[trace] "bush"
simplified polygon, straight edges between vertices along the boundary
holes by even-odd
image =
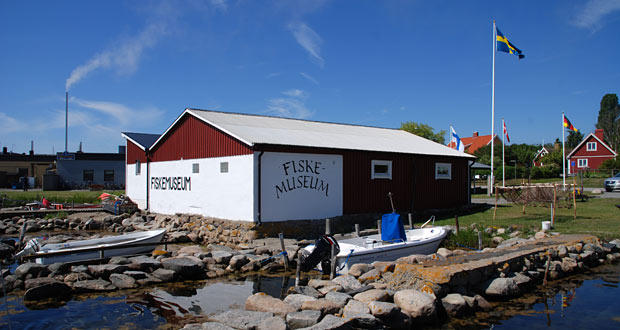
[[[469,228],[463,228],[456,234],[452,232],[450,234],[444,242],[443,245],[447,248],[452,250],[457,249],[465,249],[463,250],[478,249],[478,231],[482,233],[482,246],[483,248],[492,246],[492,237],[480,228],[479,227],[477,231],[473,229]]]

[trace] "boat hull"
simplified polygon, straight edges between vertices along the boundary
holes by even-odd
[[[157,243],[161,241],[166,231],[162,229],[116,236],[96,239],[56,244],[47,244],[42,246],[40,250],[33,255],[41,255],[35,259],[35,263],[44,264],[50,264],[60,262],[77,262],[100,259],[101,255],[101,249],[104,249],[103,256],[106,258],[118,256],[125,256],[145,254],[152,252],[156,246],[152,245],[146,246],[120,247],[124,245],[148,243]],[[44,255],[50,253],[61,252],[63,254],[53,255]]]

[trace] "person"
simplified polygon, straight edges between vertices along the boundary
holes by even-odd
[[[22,186],[23,191],[27,191],[27,178],[22,176],[22,177],[19,178],[19,182]]]

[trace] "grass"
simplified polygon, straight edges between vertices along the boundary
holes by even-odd
[[[581,178],[583,179],[576,178],[576,183],[579,188],[582,184],[586,188],[596,188],[603,189],[603,184],[605,179],[610,176],[605,176],[603,177],[597,177]],[[541,179],[531,179],[529,182],[531,184],[546,183],[553,183],[562,184],[562,178],[545,178]],[[516,185],[521,185],[523,182],[528,183],[528,179],[510,179],[506,178],[505,182],[507,186]],[[476,187],[486,187],[486,180],[476,180]],[[566,178],[566,184],[573,184],[573,178],[568,176]],[[496,183],[501,184],[501,176],[496,179]]]
[[[125,194],[125,190],[103,191],[90,191],[82,190],[60,191],[45,191],[37,190],[35,191],[0,191],[0,197],[6,197],[3,207],[7,207],[23,205],[25,202],[40,201],[44,197],[51,202],[64,203],[78,203],[76,204],[86,203],[95,204],[100,203],[99,196],[104,192],[115,195]]]
[[[604,239],[620,238],[620,210],[615,205],[620,204],[620,199],[591,198],[586,202],[577,201],[577,219],[573,218],[575,210],[567,208],[565,202],[558,203],[560,207],[556,208],[556,216],[553,231],[565,234],[591,234]],[[515,226],[522,232],[528,232],[532,233],[541,230],[541,221],[550,221],[550,208],[541,206],[528,206],[523,214],[521,205],[510,204],[498,205],[496,219],[493,221],[493,207],[479,212],[459,216],[459,223],[461,228],[470,227],[473,223],[483,228],[492,226],[503,227]],[[436,221],[435,225],[454,225],[454,218],[452,216]]]

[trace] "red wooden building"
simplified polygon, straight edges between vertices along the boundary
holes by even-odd
[[[142,207],[163,214],[186,213],[200,214],[223,219],[261,222],[326,218],[348,214],[383,213],[392,211],[387,193],[392,191],[396,210],[402,212],[416,210],[458,207],[469,203],[469,168],[475,157],[401,130],[232,113],[186,109],[161,136],[145,134],[122,133],[127,140],[127,194]]]
[[[568,154],[567,158],[569,166],[569,173],[576,173],[580,171],[584,171],[596,169],[607,159],[614,159],[618,154],[603,141],[603,129],[596,129],[594,133],[591,133],[583,139],[581,143]]]

